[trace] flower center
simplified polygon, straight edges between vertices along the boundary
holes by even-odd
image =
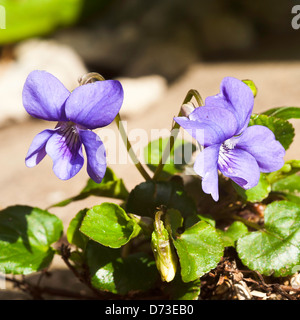
[[[228,156],[229,152],[235,148],[236,143],[234,140],[230,139],[229,139],[222,143],[222,144],[220,147],[219,155],[218,160],[218,164],[221,170],[224,169],[231,170],[229,165],[228,162]]]
[[[69,149],[71,152],[77,145],[77,143],[79,139],[79,135],[77,129],[77,125],[74,123],[70,121],[68,122],[59,122],[57,123],[56,128],[58,128],[58,132],[61,136],[62,137],[61,140]]]
[[[224,151],[226,151],[234,149],[234,148],[236,144],[236,142],[231,139],[229,139],[225,141],[221,146],[221,149],[222,147]]]

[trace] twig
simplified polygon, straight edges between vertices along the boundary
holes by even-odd
[[[284,297],[290,300],[298,300],[290,294],[285,291],[289,291],[300,292],[300,288],[297,289],[290,286],[286,286],[278,284],[267,284],[264,279],[262,275],[257,271],[249,270],[242,270],[236,269],[238,270],[231,269],[224,267],[224,271],[230,272],[234,272],[249,273],[256,274],[259,279],[260,282],[250,278],[243,278],[246,282],[250,282],[255,284],[269,293],[273,290],[275,291]]]
[[[244,278],[245,281],[252,282],[262,287],[262,286],[269,292],[273,289],[280,294],[286,298],[291,300],[295,300],[297,299],[290,294],[285,291],[289,291],[300,292],[300,288],[298,289],[296,289],[290,286],[286,286],[278,284],[267,284],[264,279],[262,275],[257,271],[248,270],[251,271],[257,275],[261,283],[261,284],[254,280],[249,278]],[[241,272],[243,272],[242,269]]]

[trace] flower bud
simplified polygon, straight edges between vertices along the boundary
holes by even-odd
[[[106,79],[103,76],[98,73],[94,72],[90,72],[90,73],[85,74],[78,79],[79,84],[80,86],[83,85],[90,83],[92,83],[98,81],[103,81]]]
[[[190,114],[191,113],[192,113],[195,107],[194,106],[191,102],[189,102],[187,103],[182,105],[181,108],[181,112],[182,116],[188,117]]]
[[[251,80],[245,79],[247,80],[242,80],[242,82],[246,84],[250,88],[252,92],[254,97],[256,97],[257,93],[257,88],[253,81]]]
[[[174,249],[170,240],[168,231],[165,228],[163,223],[160,219],[162,212],[158,211],[155,217],[154,230],[152,234],[151,246],[153,251],[158,271],[160,272],[162,281],[171,282],[174,278],[176,273],[177,265],[177,258]]]

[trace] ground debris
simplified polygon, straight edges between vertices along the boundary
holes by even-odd
[[[262,300],[266,300],[267,298],[267,293],[255,290],[253,290],[252,292],[251,290],[251,295],[254,297],[261,298]]]
[[[250,291],[245,281],[239,281],[239,282],[234,284],[235,293],[236,293],[238,301],[239,300],[251,300],[252,296]]]
[[[203,300],[300,300],[300,275],[298,272],[292,276],[283,278],[276,278],[271,276],[267,277],[260,274],[259,272],[250,270],[245,267],[238,258],[234,249],[230,248],[226,253],[216,268],[200,279],[202,284],[200,298]]]

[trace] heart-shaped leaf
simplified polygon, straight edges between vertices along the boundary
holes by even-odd
[[[142,216],[148,216],[153,218],[157,207],[164,205],[168,208],[172,208],[176,209],[180,211],[184,217],[190,216],[196,214],[196,206],[192,198],[189,197],[184,190],[182,185],[174,182],[168,181],[160,181],[156,182],[152,181],[148,181],[140,184],[133,189],[128,198],[126,209],[127,212],[136,214]]]
[[[126,244],[131,238],[137,236],[140,230],[141,230],[136,221],[128,217],[126,213],[121,207],[116,204],[112,203],[103,203],[100,205],[95,206],[87,212],[81,224],[80,231],[88,237],[93,240],[100,243],[105,246],[113,248],[118,248]]]
[[[237,249],[239,256],[243,263],[251,269],[256,270],[265,275],[284,276],[291,275],[295,266],[300,264],[300,205],[286,201],[278,201],[268,205],[265,210],[265,224],[264,229],[254,232],[249,233],[239,238],[237,242]]]
[[[168,218],[171,224],[173,220],[174,225],[169,228],[172,232],[173,243],[178,255],[180,262],[182,281],[187,282],[194,281],[217,266],[223,254],[224,247],[223,246],[222,241],[215,228],[203,221],[197,223],[180,234],[175,231],[180,227],[180,219],[177,216],[173,219]]]
[[[122,258],[120,249],[114,249],[103,246],[92,241],[89,241],[86,251],[87,261],[89,267],[92,285],[97,289],[123,295],[131,291],[145,291],[150,289],[154,285],[158,278],[158,274],[155,263],[149,256],[143,253],[138,253],[130,255],[125,258]]]
[[[0,211],[0,269],[4,269],[6,273],[19,274],[27,274],[38,271],[48,266],[52,260],[54,252],[51,246],[54,242],[58,241],[62,234],[63,228],[62,222],[56,216],[38,208],[34,208],[27,206],[12,206]]]

